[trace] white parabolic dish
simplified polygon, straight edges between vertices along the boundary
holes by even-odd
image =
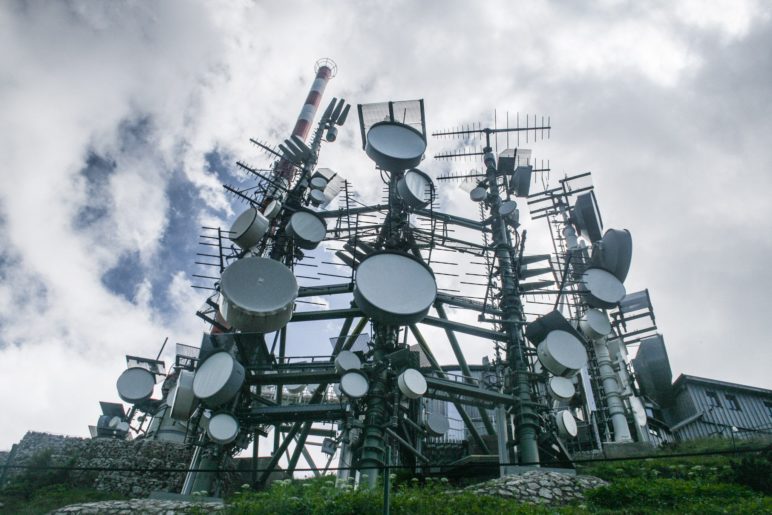
[[[354,298],[359,308],[370,318],[383,323],[406,324],[418,322],[425,317],[436,298],[437,286],[433,275],[429,269],[415,259],[402,254],[385,252],[371,255],[362,262],[357,269],[355,281]]]
[[[340,386],[341,391],[350,398],[360,398],[366,395],[369,389],[369,382],[365,376],[360,371],[349,371],[341,377]]]
[[[441,436],[445,434],[449,429],[449,422],[447,416],[437,412],[433,412],[427,416],[425,425],[427,430],[432,434],[436,436]]]
[[[181,370],[179,374],[173,396],[171,398],[171,417],[177,420],[188,420],[193,410],[196,401],[193,389],[193,384],[195,373],[189,370]]]
[[[589,339],[593,340],[601,338],[610,334],[612,329],[610,322],[606,313],[598,309],[589,309],[583,316],[579,323],[579,327],[584,335]]]
[[[552,330],[547,336],[537,347],[537,353],[539,360],[544,367],[553,374],[557,376],[571,376],[576,374],[587,362],[587,353],[581,341],[572,334],[568,332],[560,330]]]
[[[119,396],[122,400],[128,403],[137,403],[148,399],[152,395],[155,384],[155,377],[153,373],[141,367],[131,367],[124,371],[119,377],[117,381],[117,388]]]
[[[245,379],[245,372],[243,366],[239,363],[227,352],[212,353],[199,367],[194,376],[193,389],[195,396],[211,407],[217,407],[232,399],[240,389]]]
[[[572,438],[577,436],[578,432],[576,421],[574,417],[569,410],[562,410],[557,413],[555,417],[559,432],[564,438],[570,437]]]
[[[559,376],[552,376],[548,382],[548,389],[553,397],[558,400],[570,400],[575,394],[575,388],[572,381],[567,378]]]
[[[292,316],[292,312],[298,292],[298,284],[292,272],[284,264],[271,259],[259,257],[249,257],[238,260],[227,267],[222,274],[220,287],[222,296],[220,309],[227,322],[238,330],[265,333],[277,330],[285,326]]]
[[[243,249],[248,249],[256,245],[267,231],[269,226],[268,219],[261,213],[254,208],[249,208],[237,217],[230,230],[230,239]]]
[[[432,182],[428,175],[421,171],[416,169],[412,169],[407,171],[397,184],[397,190],[401,198],[409,206],[415,209],[423,208],[431,202],[431,198]]]
[[[357,370],[361,368],[361,361],[356,354],[347,350],[345,350],[340,352],[335,358],[334,363],[337,373],[343,374],[351,370]]]
[[[626,293],[625,288],[621,281],[615,276],[608,271],[598,268],[588,268],[582,277],[582,281],[586,290],[586,301],[591,307],[609,309],[615,307],[617,303],[623,299]]]
[[[238,436],[239,430],[239,424],[236,418],[227,413],[220,413],[213,416],[210,420],[207,429],[207,433],[214,442],[224,445],[230,443]]]
[[[395,122],[386,121],[372,125],[368,131],[365,152],[381,168],[391,171],[399,171],[414,167],[419,163],[426,149],[426,142],[422,134],[417,130],[407,125]]]
[[[417,399],[426,393],[427,387],[427,383],[421,372],[415,369],[407,369],[398,376],[398,386],[403,395],[411,399]]]
[[[298,246],[309,250],[315,248],[325,239],[327,227],[323,219],[313,213],[305,211],[298,211],[292,215],[287,226],[287,232],[289,236],[293,238]]]

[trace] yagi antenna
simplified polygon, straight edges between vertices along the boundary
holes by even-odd
[[[276,157],[281,159],[283,157],[279,152],[265,144],[257,140],[250,138],[249,140],[264,151]]]

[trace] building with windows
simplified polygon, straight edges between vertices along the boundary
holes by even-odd
[[[772,390],[681,374],[673,384],[669,403],[662,411],[671,432],[678,442],[700,438],[714,437],[735,438],[772,437]]]

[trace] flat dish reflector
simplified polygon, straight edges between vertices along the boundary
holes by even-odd
[[[414,209],[419,209],[428,205],[431,201],[433,185],[430,177],[423,172],[417,169],[412,169],[407,171],[397,184],[397,191],[404,202],[410,207]]]
[[[470,191],[470,197],[472,201],[477,202],[481,202],[485,200],[487,196],[487,190],[482,187],[476,187]]]
[[[568,377],[575,375],[587,362],[587,353],[582,342],[573,335],[565,331],[557,330],[550,332],[544,340],[537,346],[537,353],[539,360],[544,367],[554,375]]]
[[[425,427],[430,434],[434,436],[443,436],[449,429],[449,422],[447,416],[443,415],[440,413],[435,412],[428,415],[425,423]]]
[[[612,328],[606,312],[596,309],[589,309],[583,316],[579,323],[579,327],[582,332],[588,339],[593,340],[599,339],[609,335],[612,332]]]
[[[624,297],[626,293],[625,288],[621,281],[611,273],[605,270],[598,268],[588,268],[581,278],[585,289],[585,301],[592,307],[606,309],[614,308]]]
[[[265,333],[274,331],[284,327],[291,318],[295,300],[298,293],[298,284],[292,272],[280,262],[266,258],[256,257],[247,257],[234,262],[225,269],[221,277],[220,289],[222,294],[220,309],[226,321],[235,328],[245,332],[256,332]]]
[[[324,219],[308,211],[298,211],[291,216],[286,228],[287,235],[292,238],[299,247],[310,250],[316,248],[325,237],[327,228]]]
[[[557,400],[566,401],[571,399],[575,394],[575,388],[572,381],[568,378],[557,376],[552,376],[548,382],[548,389],[552,397]]]
[[[220,413],[213,416],[210,420],[207,429],[207,433],[211,440],[219,444],[224,445],[230,443],[235,440],[238,435],[240,429],[238,421],[231,415],[227,413]]]
[[[573,438],[577,436],[578,432],[576,421],[574,417],[569,410],[562,410],[555,415],[556,423],[560,435],[564,438]]]
[[[372,125],[368,131],[365,152],[381,168],[391,171],[399,171],[414,167],[420,163],[426,149],[426,142],[422,134],[417,130],[407,125],[395,122],[386,121]]]
[[[407,369],[399,375],[397,381],[400,391],[407,397],[411,399],[417,399],[426,393],[427,389],[427,383],[423,375],[418,370],[412,369]]]
[[[281,210],[281,203],[276,200],[272,200],[266,207],[263,213],[266,218],[270,220],[274,219],[278,215]]]
[[[361,361],[357,355],[350,351],[344,350],[337,355],[334,362],[337,373],[342,374],[352,370],[359,370],[361,367]]]
[[[367,393],[369,389],[369,382],[364,374],[358,371],[349,371],[341,377],[340,384],[340,388],[343,393],[349,397],[354,399],[364,397]]]
[[[155,375],[146,369],[139,367],[131,367],[124,371],[119,377],[117,381],[117,388],[119,396],[124,402],[135,404],[149,399],[153,392],[155,384]]]
[[[194,395],[210,407],[217,407],[229,401],[237,394],[244,382],[245,378],[244,367],[239,363],[227,352],[222,351],[213,354],[203,362],[194,375],[193,388]]]
[[[360,263],[357,269],[353,294],[358,307],[370,318],[378,322],[401,325],[418,322],[425,317],[436,298],[437,286],[433,275],[429,268],[415,259],[404,254],[387,252],[373,254]]]
[[[248,249],[253,247],[259,243],[260,239],[264,236],[268,229],[269,225],[268,219],[254,208],[249,208],[240,215],[236,219],[230,230],[230,239],[242,249]]]
[[[170,416],[174,419],[179,420],[188,420],[193,411],[196,401],[193,389],[193,385],[195,373],[189,370],[181,370],[179,374],[174,392],[171,399],[171,412]]]

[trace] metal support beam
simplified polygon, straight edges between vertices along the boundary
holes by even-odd
[[[314,321],[338,319],[363,316],[362,312],[357,308],[348,308],[344,309],[316,311],[295,312],[289,322],[299,322]]]
[[[491,340],[500,341],[507,341],[507,336],[508,335],[491,330],[459,323],[453,321],[435,317],[427,316],[420,323],[445,329],[449,329],[457,332]]]

